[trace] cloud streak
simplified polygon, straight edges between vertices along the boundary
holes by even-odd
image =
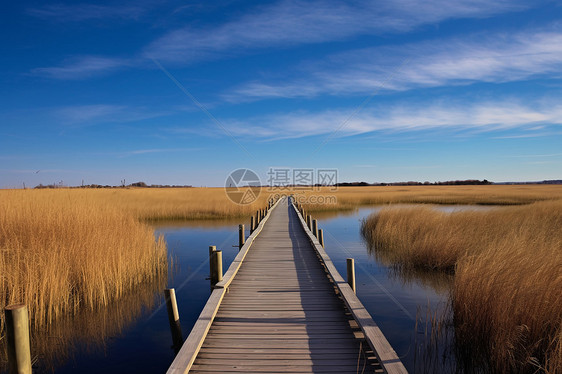
[[[251,101],[272,98],[286,98],[315,97],[323,94],[334,95],[344,95],[363,94],[378,90],[384,84],[383,90],[400,91],[423,87],[433,87],[470,84],[476,82],[486,82],[499,83],[522,80],[547,74],[559,74],[562,68],[562,32],[557,30],[535,32],[522,32],[512,35],[500,34],[484,36],[474,35],[465,39],[436,40],[397,46],[362,49],[331,56],[327,62],[319,61],[309,62],[302,72],[306,78],[285,79],[283,83],[249,82],[223,95],[225,99],[232,102]],[[403,61],[408,61],[391,80],[386,80]]]
[[[226,53],[236,53],[240,50],[252,50],[275,47],[285,47],[306,44],[345,40],[353,36],[384,34],[410,31],[420,26],[437,23],[449,19],[487,17],[499,13],[522,10],[529,6],[524,2],[501,0],[492,1],[474,0],[460,0],[453,3],[446,0],[435,0],[420,2],[409,0],[394,0],[342,2],[330,0],[310,1],[291,1],[287,0],[258,8],[249,14],[221,25],[200,29],[188,27],[175,30],[157,39],[145,49],[144,55],[167,62],[187,63],[201,59],[216,58]]]
[[[170,113],[164,112],[154,112],[142,107],[135,107],[124,105],[98,104],[91,105],[80,105],[64,107],[54,110],[53,114],[55,118],[64,123],[70,125],[83,125],[98,124],[112,122],[133,122],[163,116]]]
[[[75,57],[66,61],[59,66],[49,67],[44,67],[36,68],[31,71],[31,74],[50,78],[68,80],[78,80],[100,75],[106,74],[131,65],[131,61],[126,59],[100,56],[83,56],[79,57]]]
[[[355,116],[338,133],[339,138],[378,131],[393,132],[401,132],[438,129],[436,130],[457,129],[482,132],[483,131],[504,130],[524,128],[538,124],[562,126],[562,105],[549,103],[533,105],[505,101],[458,105],[447,103],[425,107],[410,105],[399,105],[366,111]],[[345,110],[331,110],[316,113],[300,112],[255,118],[244,122],[238,121],[224,121],[231,132],[239,136],[252,136],[267,140],[278,140],[332,134],[349,115]]]
[[[58,21],[61,22],[80,22],[90,20],[95,20],[130,19],[135,20],[142,16],[147,11],[142,6],[136,5],[107,6],[94,4],[70,4],[51,4],[27,9],[27,14],[38,18]]]

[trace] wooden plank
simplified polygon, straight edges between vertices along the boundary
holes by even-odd
[[[183,374],[189,372],[189,371],[210,328],[214,318],[218,310],[220,304],[225,294],[225,289],[214,289],[209,299],[185,342],[172,363],[167,372],[167,374]]]
[[[277,372],[286,373],[305,372],[322,373],[326,372],[335,373],[351,373],[356,374],[357,372],[361,372],[362,365],[359,365],[355,362],[348,365],[327,365],[320,368],[312,364],[308,366],[309,372],[301,366],[291,365],[283,365],[275,367],[258,365],[229,365],[225,363],[222,365],[212,364],[214,365],[194,365],[194,372],[219,372],[223,373],[230,372],[234,372],[249,373],[253,372],[264,373],[273,373]]]
[[[188,373],[198,353],[209,330],[216,315],[222,300],[226,292],[225,288],[232,280],[250,247],[253,242],[265,225],[270,214],[268,214],[251,236],[251,240],[247,240],[243,247],[244,253],[239,253],[235,259],[236,263],[231,264],[222,281],[216,284],[204,308],[186,340],[168,370],[167,374],[181,374]],[[281,200],[278,200],[274,206],[275,208]]]
[[[294,211],[298,216],[304,231],[308,235],[313,247],[318,254],[341,294],[347,307],[361,328],[367,341],[377,356],[385,373],[394,374],[399,374],[408,373],[394,350],[382,332],[346,281],[341,276],[322,246],[306,225],[305,221],[293,204]]]
[[[337,272],[332,275],[326,265],[326,261],[313,245],[299,215],[294,215],[293,209],[279,201],[255,231],[261,233],[248,240],[218,286],[225,291],[197,349],[185,372],[200,373],[249,373],[253,372],[270,373],[318,373],[322,372],[333,373],[382,372],[370,346],[361,342],[366,335],[348,310],[350,306],[341,299],[348,296],[341,289]]]
[[[226,288],[231,282],[238,271],[255,239],[260,233],[263,229],[271,214],[270,214],[275,208],[283,199],[279,199],[274,205],[273,207],[250,236],[248,238],[242,248],[241,247],[238,254],[235,258],[224,275],[222,281],[217,283],[214,288]]]

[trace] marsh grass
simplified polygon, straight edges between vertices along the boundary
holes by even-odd
[[[34,328],[45,326],[67,314],[75,314],[85,309],[92,310],[108,305],[145,282],[149,282],[167,272],[167,253],[163,237],[155,238],[154,229],[146,223],[167,220],[194,220],[249,216],[265,206],[269,195],[262,193],[254,204],[240,205],[230,202],[223,188],[132,189],[66,189],[44,190],[0,190],[0,307],[15,303],[27,303]],[[0,329],[4,323],[2,314]]]
[[[93,190],[72,190],[71,193],[82,194],[101,205],[109,204],[132,215],[140,220],[149,222],[162,221],[206,220],[242,217],[248,217],[255,213],[257,209],[264,208],[270,195],[265,189],[261,191],[256,201],[245,205],[236,204],[229,199],[224,188],[160,188],[132,188],[131,189]]]
[[[155,238],[153,230],[131,215],[110,204],[101,204],[85,194],[75,194],[69,191],[1,191],[0,196],[0,307],[15,303],[24,303],[28,306],[33,328],[46,325],[66,314],[74,314],[83,309],[93,310],[107,305],[145,282],[151,281],[167,272],[166,246],[162,237]]]
[[[444,213],[426,208],[386,209],[364,221],[361,231],[373,250],[400,269],[436,269],[454,273],[454,283],[452,295],[456,341],[461,356],[469,357],[472,364],[482,365],[495,372],[532,372],[538,369],[551,373],[562,373],[562,200],[539,202],[524,206],[508,207],[482,212],[471,211]]]
[[[481,186],[381,186],[359,187],[329,187],[315,188],[311,190],[295,190],[294,193],[304,198],[311,195],[334,196],[338,199],[336,204],[303,204],[304,208],[311,212],[351,210],[363,205],[405,204],[442,204],[517,205],[528,204],[539,201],[560,199],[562,195],[562,186],[558,185],[483,185]]]
[[[162,291],[167,285],[167,277],[165,273],[160,273],[157,277],[141,284],[107,305],[93,309],[81,309],[75,314],[62,316],[51,324],[32,329],[31,336],[32,359],[35,363],[34,372],[54,373],[59,368],[77,355],[103,351],[106,349],[111,337],[119,336],[141,316],[151,310],[158,304],[163,302]],[[6,372],[8,364],[3,342],[0,342],[0,372]]]

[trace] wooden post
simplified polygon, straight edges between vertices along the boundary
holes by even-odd
[[[211,286],[214,287],[216,283],[220,282],[221,281],[223,276],[222,265],[222,251],[218,250],[214,250],[211,255],[210,264],[211,262]]]
[[[183,340],[177,304],[175,292],[174,288],[166,289],[164,291],[167,309],[170,328],[172,336],[173,345],[176,355],[179,351],[183,343]]]
[[[26,305],[20,304],[7,306],[4,310],[6,327],[7,347],[9,373],[28,374],[32,374],[30,348],[29,325],[28,310]]]
[[[259,209],[256,213],[256,229],[257,227],[260,223],[261,221],[259,211]]]
[[[324,246],[323,231],[322,229],[318,229],[318,239],[320,243],[322,246],[323,248]]]
[[[245,228],[243,224],[240,224],[239,227],[239,250],[242,248],[245,242]]]
[[[353,291],[356,292],[355,273],[354,263],[354,259],[352,258],[347,258],[347,281]]]
[[[312,231],[314,236],[317,237],[318,237],[318,234],[317,221],[315,218],[312,222]]]
[[[213,253],[216,249],[216,246],[209,246],[209,270],[210,278],[212,278],[213,270],[213,264],[212,257]]]
[[[250,233],[252,233],[255,229],[255,227],[254,216],[251,216],[250,229]]]
[[[312,229],[311,222],[311,216],[309,215],[308,214],[306,220],[309,231],[310,230]]]

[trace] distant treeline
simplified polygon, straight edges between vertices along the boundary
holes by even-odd
[[[126,185],[115,186],[109,185],[105,185],[93,184],[77,186],[64,186],[61,184],[54,184],[46,185],[40,184],[34,188],[38,189],[42,189],[63,188],[61,187],[68,188],[125,188],[129,188],[133,187],[138,188],[191,188],[191,185],[162,185],[154,184],[148,185],[144,182],[137,182]]]
[[[481,181],[479,180],[475,180],[469,179],[471,180],[440,181],[436,182],[431,182],[427,181],[423,182],[413,181],[401,182],[379,183],[372,183],[370,184],[366,182],[348,182],[338,183],[337,186],[403,186],[426,185],[489,185],[493,183],[485,179]]]
[[[531,184],[562,184],[562,180],[547,180],[539,181],[517,182],[491,182],[485,179],[483,180],[469,179],[467,180],[444,181],[428,182],[430,181],[421,182],[416,181],[398,182],[390,182],[370,183],[362,181],[363,182],[346,182],[338,183],[334,185],[316,184],[315,187],[328,186],[332,187],[337,186],[413,186],[421,185],[425,186],[432,185],[489,185],[493,184],[504,185]],[[154,184],[148,185],[144,182],[137,182],[126,185],[124,184],[118,186],[93,184],[77,186],[66,186],[61,183],[45,185],[40,184],[34,188],[38,189],[67,188],[140,188],[191,188],[193,185],[166,185]],[[308,187],[304,185],[288,185],[282,187]],[[266,185],[262,185],[262,187],[269,187]]]

